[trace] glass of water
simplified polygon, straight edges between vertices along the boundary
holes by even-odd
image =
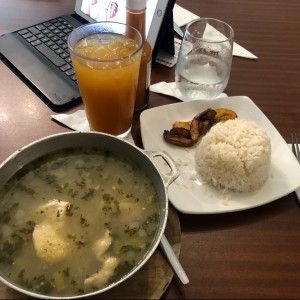
[[[175,78],[176,84],[184,99],[188,100],[207,99],[217,98],[225,89],[228,83],[230,75],[232,60],[232,56],[234,37],[234,32],[231,26],[220,20],[208,18],[202,18],[191,22],[187,25],[179,53],[175,71]]]

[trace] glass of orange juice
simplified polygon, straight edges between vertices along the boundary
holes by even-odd
[[[141,55],[144,42],[139,32],[135,29],[125,24],[113,22],[100,22],[98,23],[86,24],[75,29],[70,35],[68,39],[68,45],[81,96],[85,107],[87,117],[91,130],[107,133],[124,138],[130,133],[133,118],[135,97],[137,86]]]

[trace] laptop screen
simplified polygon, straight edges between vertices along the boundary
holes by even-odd
[[[109,21],[113,21],[117,22],[126,23],[126,0],[77,0],[75,9],[76,13],[90,22]],[[146,19],[146,33],[147,39],[152,47],[154,48],[164,17],[168,7],[169,0],[147,0]]]

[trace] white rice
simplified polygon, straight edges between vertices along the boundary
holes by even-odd
[[[203,181],[223,190],[230,190],[240,192],[249,192],[260,188],[265,182],[269,176],[271,156],[271,148],[270,139],[266,133],[255,122],[236,119],[214,125],[207,134],[203,137],[196,150],[195,159]]]

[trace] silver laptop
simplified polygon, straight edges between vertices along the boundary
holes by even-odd
[[[53,111],[62,111],[77,105],[81,100],[74,72],[67,48],[67,38],[70,32],[75,28],[85,23],[109,20],[124,23],[126,22],[126,15],[125,0],[76,0],[75,8],[75,12],[71,15],[62,16],[49,20],[0,36],[0,57]],[[160,47],[162,47],[172,54],[174,45],[173,40],[173,18],[172,11],[176,0],[147,0],[146,23],[146,36],[153,49],[153,60],[154,60]]]

